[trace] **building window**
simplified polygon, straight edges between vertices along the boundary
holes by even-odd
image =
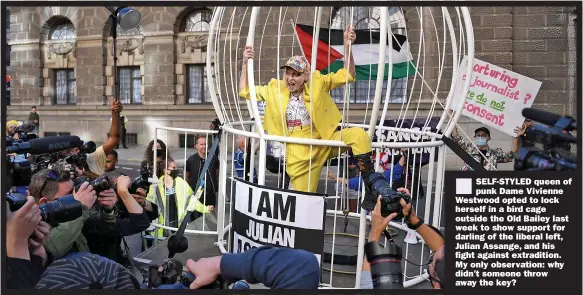
[[[185,19],[183,31],[186,32],[206,32],[210,30],[210,25],[212,18],[212,11],[208,9],[198,9],[189,13]]]
[[[195,134],[187,134],[186,137],[186,141],[185,138],[185,134],[179,134],[179,148],[184,148],[186,143],[186,147],[189,148],[193,148],[195,144]]]
[[[122,104],[142,104],[141,90],[142,80],[140,69],[139,65],[138,67],[120,67],[118,71],[119,79],[119,99]]]
[[[55,104],[76,104],[75,94],[76,82],[73,69],[60,69],[55,71]]]
[[[333,18],[330,27],[334,29],[344,30],[347,24],[350,24],[350,19],[352,14],[352,23],[357,30],[378,30],[380,27],[380,7],[340,7],[332,11]],[[350,103],[374,103],[374,91],[376,87],[376,80],[360,80],[350,85],[350,91],[348,98]],[[404,103],[407,99],[407,82],[408,78],[404,78],[392,79],[391,92],[389,99],[389,103]],[[401,9],[397,7],[389,7],[389,18],[388,23],[393,34],[405,34],[406,23]],[[344,86],[335,89],[331,91],[331,95],[336,103],[344,103]],[[383,83],[381,98],[381,102],[384,103],[387,90],[387,82],[386,79]]]
[[[137,139],[137,134],[135,133],[126,133],[126,143],[130,145],[136,145],[138,144]]]
[[[210,95],[206,82],[207,78],[206,70],[206,66],[201,64],[195,65],[187,65],[187,92],[186,90],[188,104],[195,104],[206,103],[211,102]]]
[[[49,35],[49,40],[72,40],[76,39],[76,34],[75,29],[71,21],[65,18],[61,18],[59,21],[52,26]]]

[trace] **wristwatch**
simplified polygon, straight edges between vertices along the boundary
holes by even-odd
[[[410,214],[409,217],[407,219],[407,226],[409,229],[416,230],[422,225],[423,225],[424,221],[422,218],[417,216],[418,222],[414,224],[411,224],[410,221]]]

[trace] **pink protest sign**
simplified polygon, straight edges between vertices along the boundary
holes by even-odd
[[[531,107],[542,83],[536,80],[474,58],[474,62],[470,86],[465,103],[462,114],[468,117],[505,133],[511,136],[515,136],[514,130],[516,126],[521,126],[524,121],[524,118],[521,113],[523,109]],[[463,100],[462,88],[466,78],[466,70],[468,65],[467,56],[462,61],[457,73],[457,82],[454,91],[454,96],[450,105],[450,109],[455,109],[457,102]]]

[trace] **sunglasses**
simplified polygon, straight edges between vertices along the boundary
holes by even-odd
[[[56,181],[60,180],[57,172],[53,170],[49,170],[48,174],[47,175],[44,180],[40,190],[39,194],[40,196],[44,195],[42,194],[49,180]]]

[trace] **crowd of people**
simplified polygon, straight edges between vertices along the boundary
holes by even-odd
[[[168,237],[173,233],[161,228],[151,230],[152,221],[175,228],[184,220],[192,222],[204,215],[212,215],[217,209],[219,166],[218,157],[206,155],[210,144],[205,136],[196,136],[194,145],[195,151],[185,162],[185,178],[179,177],[177,163],[171,156],[165,143],[160,140],[150,142],[146,148],[138,179],[132,179],[116,169],[120,139],[124,137],[127,120],[119,100],[114,100],[111,106],[111,125],[107,140],[92,152],[84,154],[78,147],[54,155],[55,161],[48,167],[34,172],[28,185],[11,189],[10,194],[23,193],[26,199],[23,206],[8,214],[6,246],[9,288],[141,288],[143,283],[127,270],[131,265],[131,255],[123,238],[147,231],[153,231],[157,236]],[[337,129],[342,117],[328,91],[354,81],[354,60],[350,54],[344,68],[331,74],[311,73],[309,63],[304,56],[294,56],[284,64],[283,80],[273,80],[267,85],[255,87],[257,99],[266,102],[265,131],[272,135],[344,141],[349,147],[340,150],[349,154],[347,179],[329,173],[328,178],[344,184],[351,190],[360,191],[364,186],[366,193],[360,207],[372,214],[368,243],[377,243],[390,221],[400,215],[409,228],[419,234],[434,253],[429,269],[430,279],[434,288],[443,288],[444,239],[439,230],[425,223],[415,212],[411,205],[425,194],[423,186],[413,175],[423,165],[412,160],[406,148],[398,158],[381,155],[383,172],[378,172],[373,163],[374,156],[368,134],[361,128]],[[239,254],[229,254],[187,262],[186,266],[197,278],[189,287],[199,288],[212,283],[219,275],[233,279],[262,284],[274,288],[311,289],[319,286],[320,265],[314,255],[299,250],[262,247]],[[285,187],[299,191],[316,192],[324,162],[340,155],[337,148],[288,144],[284,153],[285,167],[270,158],[267,162],[268,170],[277,170],[285,174]],[[476,144],[485,158],[475,157],[490,170],[498,163],[512,161],[519,139],[527,127],[523,126],[518,132],[510,153],[488,147],[489,130],[481,127],[475,131]],[[65,222],[51,223],[41,218],[41,207],[67,197],[80,204],[79,217]],[[247,164],[257,147],[252,147],[248,139],[239,136],[232,158],[237,177],[257,182],[255,168]],[[249,99],[250,95],[246,73],[247,60],[254,57],[253,47],[246,46],[244,53],[239,96]],[[391,202],[400,204],[398,212],[384,217],[380,210],[382,199],[392,195],[395,190],[410,198],[392,198]],[[371,271],[371,264],[380,263],[366,259],[361,288],[372,288],[379,275]],[[90,279],[92,274],[86,269],[99,269],[110,268],[109,277],[98,282]],[[88,277],[76,284],[65,285],[65,273],[84,273]],[[357,38],[354,29],[347,26],[344,36],[345,52],[350,52],[350,44]],[[19,140],[20,136],[13,121],[7,123],[6,140]],[[40,118],[33,106],[29,119],[38,133]],[[198,197],[201,175],[206,162],[210,161],[202,188],[203,194]],[[453,138],[468,151],[471,147],[454,131]],[[72,154],[84,160],[72,163],[64,159]],[[214,120],[210,128],[216,130],[221,123]],[[350,208],[353,212],[358,205],[354,197]],[[285,98],[285,112],[281,108],[281,97]],[[152,185],[147,179],[157,179]],[[124,139],[121,147],[127,148]],[[307,83],[313,83],[308,91]]]

